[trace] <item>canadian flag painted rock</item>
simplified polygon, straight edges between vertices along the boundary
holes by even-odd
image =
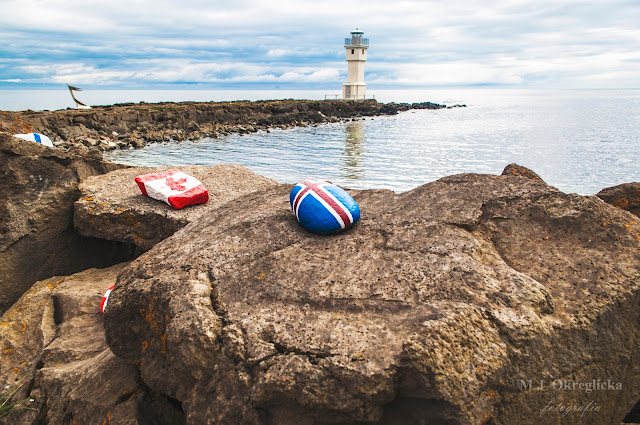
[[[339,187],[328,182],[312,182],[304,181],[294,186],[290,194],[290,205],[298,220],[304,228],[312,232],[322,234],[331,234],[347,228],[357,222],[360,217],[360,209],[354,199],[345,191]]]
[[[152,198],[166,202],[175,209],[180,209],[190,205],[205,203],[208,201],[209,197],[208,191],[199,180],[178,170],[174,169],[157,173],[138,176],[134,178],[142,193]]]
[[[24,134],[14,134],[13,136],[20,139],[38,143],[50,147],[54,147],[52,141],[45,135],[38,133],[28,133]]]
[[[111,293],[114,288],[114,285],[110,286],[112,287],[109,287],[102,299],[100,306],[100,310],[104,315],[104,311],[107,305],[108,300]]]

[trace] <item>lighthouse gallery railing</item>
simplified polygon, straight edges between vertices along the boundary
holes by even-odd
[[[369,44],[369,40],[368,38],[354,37],[348,37],[350,38],[345,38],[345,46],[355,46],[364,45],[368,46]]]

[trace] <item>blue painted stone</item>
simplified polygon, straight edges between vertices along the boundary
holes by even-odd
[[[325,234],[334,233],[349,227],[360,219],[360,209],[354,199],[345,191],[339,187],[328,182],[313,182],[303,181],[295,186],[290,193],[290,205],[300,224],[306,229],[314,233]]]
[[[47,136],[39,133],[28,133],[24,134],[14,134],[13,136],[21,139],[42,144],[49,147],[54,147],[53,143]]]

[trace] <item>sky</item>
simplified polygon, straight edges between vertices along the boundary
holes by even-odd
[[[375,0],[345,1],[241,0],[227,1],[207,0],[156,1],[140,0],[0,0],[0,88],[56,88],[67,83],[85,88],[205,88],[209,89],[282,88],[313,89],[335,88],[347,80],[344,39],[358,27],[371,42],[364,74],[369,88],[390,89],[485,86],[568,88],[640,88],[640,0],[595,0],[407,1]]]

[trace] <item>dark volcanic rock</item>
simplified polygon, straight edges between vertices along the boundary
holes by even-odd
[[[523,177],[539,181],[543,181],[541,177],[536,173],[530,169],[526,167],[513,163],[506,166],[503,171],[501,175],[510,175]]]
[[[193,206],[179,210],[175,210],[165,203],[143,195],[134,180],[135,176],[152,173],[176,167],[134,168],[119,170],[104,175],[87,178],[80,186],[81,196],[75,204],[74,226],[82,235],[105,239],[132,243],[144,251],[171,235],[177,230],[211,212],[218,208],[223,204],[239,196],[255,191],[260,191],[277,184],[274,180],[259,175],[240,165],[217,165],[215,166],[182,166],[177,169],[195,177],[202,182],[209,192],[209,200],[206,204]]]
[[[319,101],[285,99],[287,100],[216,102],[165,102],[153,104],[142,103],[136,104],[130,103],[107,106],[96,106],[90,109],[72,109],[53,111],[0,112],[0,131],[23,132],[37,131],[47,135],[60,147],[83,146],[105,151],[130,147],[139,148],[150,142],[196,139],[234,133],[247,134],[276,127],[285,128],[345,120],[360,117],[394,114],[411,109],[441,109],[447,106],[428,102],[417,103],[383,104],[371,99],[362,101],[332,100]]]
[[[411,109],[429,109],[433,110],[438,109],[443,109],[448,107],[445,105],[429,102],[421,102],[419,103],[415,103],[411,104]]]
[[[65,275],[91,267],[105,267],[131,258],[126,246],[80,236],[72,229],[73,205],[79,195],[78,183],[89,176],[108,172],[123,167],[102,160],[99,152],[91,152],[84,148],[69,152],[18,139],[0,132],[0,244],[0,312],[5,312],[35,281],[55,275]]]
[[[398,103],[393,102],[385,104],[381,107],[381,113],[385,114],[386,115],[393,115],[397,114],[401,112],[407,111],[411,109],[411,105],[407,103]]]
[[[184,415],[176,403],[149,390],[140,380],[136,368],[112,354],[104,338],[103,318],[98,308],[103,294],[115,281],[117,275],[127,264],[123,264],[100,270],[92,269],[67,277],[56,277],[38,282],[10,309],[0,318],[0,383],[4,388],[20,379],[25,379],[14,400],[33,398],[25,405],[36,410],[18,410],[1,419],[0,423],[67,424],[177,424],[184,423]]]
[[[541,411],[548,405],[586,406],[593,401],[599,409],[586,415],[546,412],[544,422],[558,424],[620,422],[640,398],[640,320],[640,226],[625,213],[591,197],[565,194],[539,181],[517,177],[464,174],[445,178],[397,196],[389,191],[363,191],[354,195],[364,215],[358,224],[339,235],[319,236],[303,231],[288,208],[289,185],[281,185],[237,199],[198,219],[138,258],[119,277],[104,318],[107,342],[116,355],[135,364],[150,389],[180,402],[189,424],[373,424],[539,424]],[[612,382],[617,390],[555,390],[550,384],[560,382],[590,384],[595,380]]]
[[[637,216],[640,216],[640,182],[632,182],[611,187],[604,189],[595,195],[604,201],[621,209],[629,211]]]
[[[336,121],[352,117],[380,115],[382,105],[374,100],[358,101],[333,100],[321,101],[288,99],[268,101],[200,102],[120,104],[109,106],[96,106],[89,109],[74,109],[38,112],[30,111],[10,113],[0,111],[0,129],[26,128],[44,133],[60,146],[84,145],[100,150],[109,150],[131,146],[140,148],[147,141],[160,141],[197,139],[235,132],[248,133],[275,127],[286,127]]]

